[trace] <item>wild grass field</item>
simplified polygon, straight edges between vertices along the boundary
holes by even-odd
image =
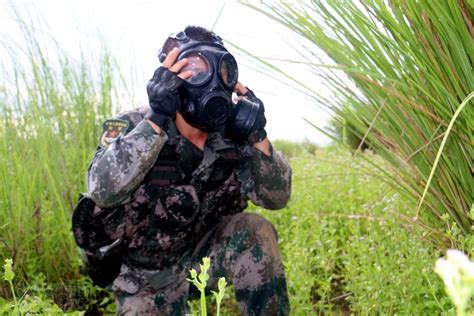
[[[440,254],[435,247],[423,240],[419,232],[401,217],[399,213],[410,216],[406,202],[384,182],[383,177],[364,160],[381,158],[368,152],[363,159],[344,149],[336,147],[318,149],[282,141],[275,141],[276,146],[286,153],[293,169],[293,184],[291,200],[285,209],[278,211],[268,211],[252,206],[248,211],[261,213],[272,221],[277,229],[288,281],[288,285],[293,315],[366,314],[376,313],[393,314],[436,314],[451,310],[452,306],[444,292],[441,279],[433,273],[434,261]],[[69,221],[66,217],[58,229],[62,233],[56,235],[52,231],[51,238],[67,238],[62,242],[69,247],[59,246],[57,251],[71,254],[68,272],[59,277],[46,277],[54,261],[42,264],[38,261],[17,263],[15,269],[18,276],[14,281],[17,294],[23,301],[24,310],[43,312],[54,310],[53,300],[68,312],[73,313],[72,309],[109,312],[113,311],[113,300],[110,294],[93,287],[88,283],[87,279],[79,277],[79,255],[73,244]],[[223,315],[235,315],[238,310],[230,289],[224,300],[222,311]],[[1,288],[4,297],[1,301],[5,310],[13,303],[8,283],[3,281]],[[3,249],[1,259],[7,258],[10,254]],[[65,211],[70,213],[73,204],[69,204]],[[28,255],[34,258],[37,254],[33,253]]]

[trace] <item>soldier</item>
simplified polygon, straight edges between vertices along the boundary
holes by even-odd
[[[209,288],[216,288],[218,278],[224,277],[235,286],[236,298],[244,315],[288,315],[289,307],[285,277],[278,247],[276,231],[269,221],[257,214],[244,213],[248,200],[267,209],[282,209],[290,197],[291,170],[287,162],[272,146],[266,136],[264,106],[254,93],[237,80],[238,73],[236,60],[224,47],[221,38],[201,27],[188,26],[184,31],[169,37],[160,52],[159,57],[162,64],[155,72],[147,87],[149,106],[126,112],[104,123],[104,132],[114,136],[98,148],[90,165],[87,178],[88,196],[81,200],[73,215],[73,230],[78,244],[84,252],[89,274],[97,284],[111,287],[115,295],[119,315],[184,315],[187,310],[187,300],[193,299],[195,294],[186,279],[191,267],[196,268],[204,256],[211,257]],[[237,93],[236,104],[232,100],[232,92]]]

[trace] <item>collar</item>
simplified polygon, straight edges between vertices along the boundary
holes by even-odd
[[[206,177],[214,162],[221,157],[226,160],[237,160],[239,155],[239,150],[236,144],[224,138],[222,134],[218,132],[212,132],[208,134],[202,153],[203,153],[202,160],[193,173],[193,178],[197,178]],[[193,146],[188,140],[179,133],[173,120],[168,126],[166,130],[168,137],[168,144],[175,146],[175,150],[179,160],[187,156],[183,151],[187,146]]]
[[[217,132],[209,132],[204,147],[203,152],[206,152],[207,147],[209,152],[218,153],[233,151],[237,151],[237,145],[229,140],[225,139],[221,133]],[[171,121],[168,125],[166,131],[168,138],[168,143],[171,145],[176,145],[184,140],[189,142],[179,132],[174,121]]]

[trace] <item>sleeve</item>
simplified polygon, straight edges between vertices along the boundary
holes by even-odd
[[[98,147],[91,162],[87,174],[87,191],[92,200],[100,207],[111,207],[122,203],[127,200],[143,180],[148,171],[152,168],[161,150],[168,138],[164,132],[158,135],[153,129],[145,120],[141,120],[133,129],[124,136],[120,136],[107,147]]]
[[[241,184],[242,193],[255,204],[271,210],[276,210],[285,207],[290,197],[291,191],[291,180],[292,170],[285,158],[277,151],[271,147],[271,155],[267,156],[259,150],[252,147],[246,150],[249,154],[246,159],[242,159],[242,162],[237,173],[237,177]]]

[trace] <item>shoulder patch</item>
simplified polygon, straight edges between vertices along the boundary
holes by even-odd
[[[119,119],[108,119],[103,124],[103,132],[100,141],[101,147],[107,147],[121,135],[125,135],[129,126],[128,121]]]

